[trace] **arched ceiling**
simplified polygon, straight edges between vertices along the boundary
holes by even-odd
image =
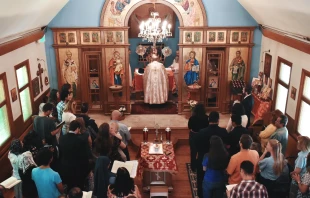
[[[65,5],[69,0],[0,0],[0,39],[20,33],[42,27],[47,25],[57,14]]]
[[[284,31],[305,36],[310,37],[310,23],[309,25],[310,17],[310,0],[238,0],[239,2],[249,13],[257,22],[257,23]]]

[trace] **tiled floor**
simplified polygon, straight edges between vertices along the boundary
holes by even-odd
[[[124,120],[122,122],[128,126],[140,128],[141,127],[149,127],[147,128],[155,127],[155,124],[158,124],[160,128],[173,127],[182,127],[187,128],[188,121],[188,117],[190,117],[186,115],[170,114],[164,115],[166,114],[143,114],[139,115],[126,115]],[[111,117],[103,114],[93,113],[89,115],[91,118],[95,119],[98,126],[103,123],[105,122],[109,122]],[[219,125],[226,128],[227,123],[230,117],[230,114],[220,114],[220,120]]]

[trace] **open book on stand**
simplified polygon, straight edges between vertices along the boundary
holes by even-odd
[[[7,179],[1,183],[0,184],[1,185],[7,189],[10,189],[21,182],[21,180],[19,180],[12,176],[13,177],[11,177]]]
[[[116,174],[119,167],[125,167],[128,171],[130,173],[130,177],[133,178],[135,178],[137,173],[138,163],[138,161],[136,160],[129,161],[123,162],[115,160],[113,164],[111,172]]]

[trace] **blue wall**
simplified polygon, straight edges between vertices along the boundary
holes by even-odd
[[[66,5],[54,18],[48,25],[49,28],[54,27],[98,27],[100,22],[100,16],[105,0],[70,0]],[[207,15],[208,21],[208,26],[213,27],[220,26],[257,26],[256,22],[242,6],[235,0],[203,0]],[[47,62],[51,85],[51,88],[58,88],[57,77],[56,61],[53,46],[53,38],[51,30],[48,28],[46,35],[46,40],[45,44],[47,57]],[[262,34],[257,28],[254,33],[254,41],[255,45],[253,48],[252,53],[251,78],[258,75],[260,58],[260,53]],[[172,48],[174,54],[171,55],[166,61],[166,66],[170,65],[175,54],[179,37],[177,33],[177,37],[166,40],[164,43]],[[141,43],[141,39],[130,39],[130,48],[132,52],[131,59],[131,66],[137,65],[137,55],[135,51],[136,46]]]

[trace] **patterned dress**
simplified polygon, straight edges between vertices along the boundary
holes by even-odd
[[[310,173],[308,172],[304,174],[301,179],[301,183],[304,185],[307,185],[308,187],[308,191],[304,194],[302,194],[300,190],[299,191],[298,189],[297,196],[296,198],[310,198],[309,185],[310,187]]]

